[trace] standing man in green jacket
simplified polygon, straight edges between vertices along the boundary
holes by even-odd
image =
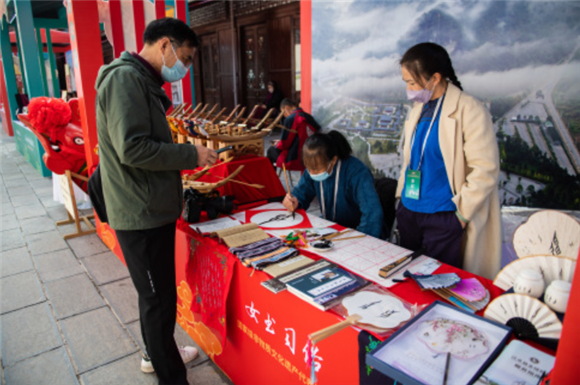
[[[175,236],[176,221],[182,210],[183,195],[180,170],[216,163],[217,155],[213,150],[188,144],[174,144],[166,119],[166,111],[172,104],[162,88],[164,82],[174,82],[183,78],[192,63],[199,41],[195,33],[179,19],[167,18],[153,21],[147,27],[143,35],[144,47],[140,54],[125,52],[111,64],[101,68],[97,80],[97,123],[103,192],[109,224],[115,231],[133,282],[138,292],[141,329],[146,352],[140,368],[145,372],[156,372],[160,384],[188,384],[185,363],[194,359],[198,353],[194,347],[177,348],[173,335],[176,319]]]

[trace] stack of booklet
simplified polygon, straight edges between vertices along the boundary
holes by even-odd
[[[347,294],[351,293],[369,284],[366,280],[353,274],[326,260],[319,260],[319,261],[293,273],[278,277],[279,281],[286,285],[287,290],[305,301],[322,310],[326,310]]]

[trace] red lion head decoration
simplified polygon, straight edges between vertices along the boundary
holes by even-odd
[[[84,176],[88,176],[83,134],[81,125],[77,99],[71,99],[68,103],[61,99],[45,97],[32,98],[28,107],[28,114],[19,114],[18,118],[36,135],[45,151],[43,159],[48,169],[61,176],[67,170]],[[73,177],[73,181],[84,191],[87,192],[87,183]]]

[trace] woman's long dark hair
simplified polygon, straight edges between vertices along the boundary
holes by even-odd
[[[339,159],[343,160],[347,159],[352,153],[352,149],[346,138],[339,132],[334,130],[327,133],[318,132],[309,137],[304,143],[303,152],[303,162],[307,168],[317,168],[321,164],[328,164],[336,155]]]
[[[419,84],[423,86],[422,81],[423,78],[430,79],[435,73],[439,73],[443,78],[447,79],[461,90],[463,89],[454,71],[449,55],[445,49],[439,45],[434,43],[421,43],[412,47],[405,53],[400,61],[400,65],[405,67]]]

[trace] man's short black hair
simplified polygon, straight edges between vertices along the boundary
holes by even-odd
[[[144,32],[143,39],[144,44],[153,44],[163,37],[167,37],[174,42],[177,46],[181,46],[185,43],[191,47],[199,47],[200,45],[199,39],[195,33],[187,24],[180,20],[175,18],[163,18],[152,21],[148,24]]]
[[[282,109],[287,106],[293,107],[297,107],[297,105],[292,99],[286,98],[282,100],[280,107]]]

